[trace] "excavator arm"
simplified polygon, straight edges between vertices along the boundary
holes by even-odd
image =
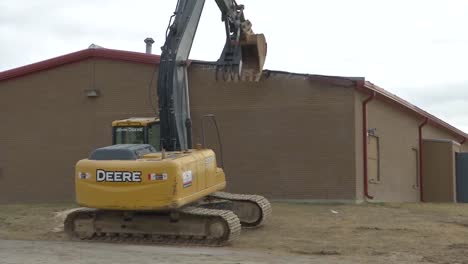
[[[216,75],[219,80],[220,76],[224,80],[251,80],[258,81],[261,75],[266,56],[267,46],[265,38],[263,34],[254,34],[251,22],[245,19],[243,11],[245,6],[239,5],[233,0],[215,0],[222,13],[222,20],[225,24],[226,38],[226,43],[219,60]]]
[[[203,9],[205,0],[178,0],[175,12],[171,17],[167,31],[165,43],[162,49],[159,71],[158,84],[159,114],[161,125],[160,139],[162,148],[170,151],[191,149],[191,124],[187,73],[188,59]],[[237,4],[235,0],[215,0],[222,14],[222,20],[225,24],[226,34],[226,43],[217,64],[216,77],[220,76],[225,80],[242,79],[244,72],[249,80],[259,80],[266,55],[266,42],[263,34],[254,34],[251,28],[251,23],[245,19],[243,12],[244,7]]]

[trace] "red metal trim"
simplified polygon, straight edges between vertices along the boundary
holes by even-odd
[[[368,185],[368,146],[367,142],[368,138],[367,117],[367,105],[371,100],[375,98],[376,94],[374,91],[371,95],[362,102],[362,125],[363,147],[363,164],[364,186],[364,195],[369,199],[373,199],[374,197],[369,194]]]
[[[423,147],[422,128],[428,123],[429,119],[426,117],[422,123],[418,126],[418,130],[419,148],[419,175],[420,195],[420,201],[423,202],[424,202],[423,193],[424,195],[423,181],[424,177],[423,176],[423,157],[422,153]]]
[[[100,48],[101,49],[87,49],[72,53],[46,60],[6,71],[0,72],[0,81],[7,80],[24,76],[28,74],[34,73],[45,70],[76,62],[90,58],[97,58],[117,60],[149,64],[159,64],[160,60],[160,56],[151,54],[117,50]]]

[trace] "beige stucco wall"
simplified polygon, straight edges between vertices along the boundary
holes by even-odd
[[[363,142],[362,127],[363,123],[362,114],[362,103],[368,96],[361,93],[354,91],[354,117],[355,123],[353,131],[353,136],[355,148],[354,154],[355,170],[356,174],[355,178],[355,182],[356,200],[361,201],[365,201],[364,192],[364,184],[363,154]]]
[[[455,153],[459,152],[460,146],[459,144],[450,140],[423,140],[423,158],[424,188],[423,200],[427,202],[456,202],[456,183],[455,160]]]
[[[416,153],[414,149],[418,150],[418,119],[414,116],[406,112],[395,106],[382,101],[377,98],[369,102],[367,106],[368,112],[368,129],[375,129],[375,134],[379,139],[380,181],[373,183],[369,180],[369,194],[374,197],[373,201],[390,201],[394,202],[411,201],[419,201],[419,188],[417,185],[417,164]],[[362,101],[369,96],[356,92],[355,103],[357,110],[356,120],[362,120]],[[356,131],[356,138],[357,144],[362,146],[362,130],[360,126]],[[362,147],[360,147],[358,155],[356,157],[357,165],[362,164]],[[363,174],[362,167],[360,167],[357,179],[363,187]],[[361,188],[361,194],[363,197],[363,192]]]
[[[424,126],[422,130],[423,136],[423,138],[428,139],[448,139],[458,143],[462,143],[462,138],[459,136],[453,135],[453,134],[441,129],[433,124],[429,124]],[[460,151],[468,151],[468,143],[465,142],[463,145],[456,145],[457,149],[458,147]]]
[[[376,134],[379,138],[380,144],[380,182],[375,183],[369,182],[369,194],[375,198],[368,201],[392,201],[399,202],[410,201],[414,202],[420,200],[420,189],[419,182],[417,178],[419,174],[417,157],[419,149],[418,127],[425,119],[395,104],[384,101],[377,97],[368,104],[368,129],[376,129]],[[356,124],[355,129],[356,155],[356,187],[357,197],[364,197],[363,185],[362,130],[362,103],[368,96],[356,91],[355,98],[355,112]],[[423,139],[444,139],[460,141],[460,138],[445,130],[428,123],[423,129]],[[466,143],[462,146],[456,144],[452,147],[457,151],[466,150]],[[445,174],[452,175],[451,168],[444,168]],[[425,178],[425,171],[423,167],[423,175]]]

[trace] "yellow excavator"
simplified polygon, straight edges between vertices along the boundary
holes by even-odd
[[[65,220],[65,232],[73,239],[112,241],[130,240],[149,243],[215,245],[224,245],[238,237],[242,226],[255,227],[263,225],[271,215],[271,204],[263,196],[226,193],[221,191],[227,186],[224,171],[218,167],[214,152],[199,145],[192,149],[187,77],[187,61],[205,0],[179,0],[170,21],[161,55],[158,84],[159,118],[130,118],[113,122],[113,145],[94,150],[88,158],[81,160],[76,164],[75,187],[77,204],[84,207],[69,214]],[[244,16],[244,7],[233,0],[215,0],[221,12],[226,31],[226,43],[217,64],[216,79],[259,81],[266,55],[266,43],[264,35],[252,33],[251,24]]]

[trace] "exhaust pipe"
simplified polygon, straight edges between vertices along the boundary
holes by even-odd
[[[149,38],[149,37],[144,40],[144,41],[146,44],[146,54],[152,54],[152,45],[155,41],[154,42],[153,38]]]

